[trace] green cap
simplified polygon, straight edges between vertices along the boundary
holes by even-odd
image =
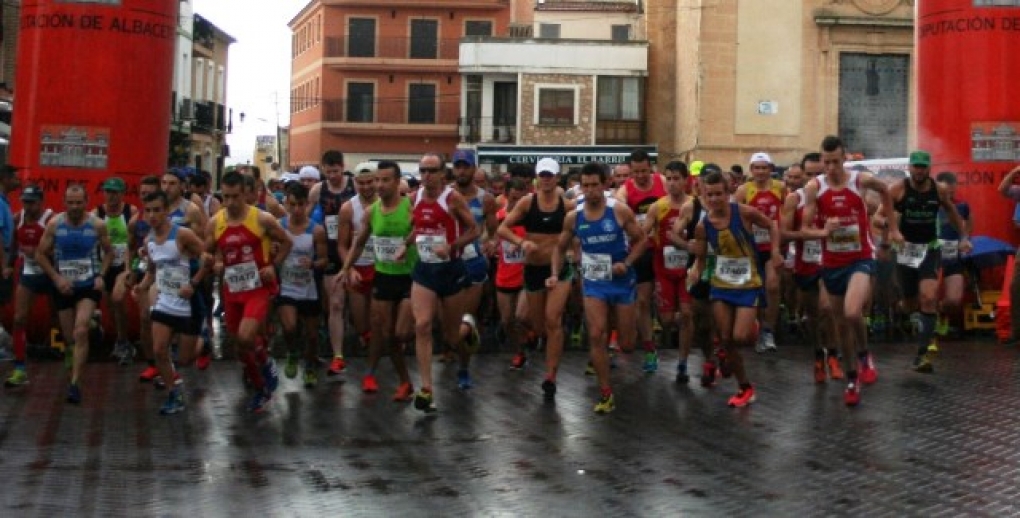
[[[921,150],[917,150],[912,152],[909,156],[909,165],[913,166],[917,166],[930,167],[931,163],[931,158],[930,154],[926,151]]]
[[[691,176],[700,176],[701,173],[704,166],[704,161],[697,160],[691,163],[690,170]]]
[[[104,181],[102,185],[102,190],[107,191],[121,192],[122,193],[126,191],[126,183],[121,178],[115,177],[111,177]]]

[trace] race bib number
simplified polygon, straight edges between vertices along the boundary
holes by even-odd
[[[375,259],[375,247],[374,243],[375,237],[370,235],[364,247],[361,255],[357,263],[368,264],[374,263]]]
[[[441,259],[436,253],[434,248],[438,245],[447,245],[445,236],[441,235],[437,236],[424,235],[420,235],[416,237],[416,245],[418,252],[420,261],[427,263],[439,263],[446,262],[448,259]]]
[[[833,252],[856,252],[861,251],[861,239],[859,225],[852,225],[848,226],[835,228],[826,241],[826,250]]]
[[[403,238],[397,237],[372,236],[371,241],[372,241],[375,259],[380,262],[393,263],[402,262],[395,259],[400,248],[404,243]]]
[[[815,264],[820,264],[822,259],[822,248],[820,240],[809,240],[803,242],[803,249],[802,260],[804,263]]]
[[[591,254],[582,252],[581,265],[581,272],[584,279],[595,281],[608,281],[612,280],[612,257],[608,254]]]
[[[113,251],[113,255],[112,266],[120,266],[124,264],[126,260],[127,254],[127,244],[112,244]]]
[[[137,270],[144,272],[148,269],[148,263],[146,259],[140,259],[138,262]]]
[[[258,266],[252,261],[248,261],[242,263],[229,266],[224,270],[224,278],[231,293],[239,293],[256,289],[262,287]]]
[[[160,292],[178,297],[181,289],[190,282],[190,272],[188,268],[183,266],[166,266],[158,269],[156,276],[156,280],[157,286]]]
[[[85,258],[86,259],[63,260],[59,262],[59,274],[73,283],[83,282],[91,280],[94,276],[93,264],[91,259]]]
[[[727,257],[717,257],[715,268],[715,274],[716,278],[723,282],[732,286],[742,286],[750,282],[751,278],[751,259],[746,257],[731,258]]]
[[[677,270],[685,268],[687,266],[689,259],[689,254],[687,250],[679,249],[673,246],[667,246],[663,248],[664,267],[669,270]]]
[[[897,262],[911,268],[918,268],[924,260],[927,254],[928,248],[927,244],[906,243],[897,253]]]
[[[941,256],[944,261],[953,261],[959,259],[959,240],[940,240],[939,241],[941,252]]]
[[[39,275],[44,274],[44,272],[37,262],[33,258],[23,254],[23,264],[22,275]]]
[[[478,251],[478,247],[477,243],[471,243],[465,247],[462,253],[462,259],[466,260],[470,260],[479,257]]]
[[[756,244],[766,244],[771,243],[771,239],[770,232],[769,228],[765,228],[753,225],[752,228],[753,232],[754,240]]]
[[[505,264],[520,264],[524,262],[524,253],[523,248],[507,241],[501,241],[501,249],[502,259]]]
[[[338,215],[333,215],[331,216],[326,216],[324,221],[328,240],[334,241],[338,239]]]

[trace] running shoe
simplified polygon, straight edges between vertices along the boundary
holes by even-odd
[[[827,359],[828,368],[829,372],[829,377],[834,380],[840,380],[844,378],[844,374],[842,370],[839,358],[835,356],[829,356]]]
[[[715,384],[716,378],[716,372],[717,368],[714,362],[709,361],[705,361],[702,366],[701,385],[703,387],[710,387]]]
[[[151,382],[159,375],[158,369],[153,365],[149,365],[140,373],[139,377],[139,381],[144,383]]]
[[[550,398],[554,397],[557,391],[557,386],[555,381],[549,378],[547,378],[542,382],[541,387],[546,398]]]
[[[815,383],[825,383],[827,375],[826,374],[825,363],[821,360],[814,360],[814,377]]]
[[[574,348],[580,348],[582,345],[582,331],[584,327],[583,324],[581,324],[574,327],[571,333],[571,343]]]
[[[469,371],[466,369],[460,369],[457,373],[457,385],[459,389],[463,390],[467,390],[473,387],[473,385]]]
[[[933,373],[934,371],[933,363],[930,357],[932,353],[927,353],[915,357],[912,368],[915,372],[924,373]]]
[[[756,399],[755,392],[753,386],[749,386],[748,388],[742,389],[728,400],[728,406],[736,408],[741,408],[753,403]]]
[[[873,356],[869,353],[860,361],[860,381],[865,384],[872,384],[876,382],[878,377],[877,370],[874,364]]]
[[[278,369],[274,358],[269,357],[261,368],[261,373],[264,379],[266,388],[271,395],[278,388],[279,382]]]
[[[296,354],[290,353],[287,357],[284,370],[285,376],[290,379],[296,378],[298,371],[298,358]]]
[[[775,341],[774,335],[771,331],[761,330],[759,337],[759,342],[762,346],[765,352],[773,352],[777,351],[777,347]]]
[[[340,374],[345,370],[346,366],[345,360],[342,355],[338,355],[333,357],[329,368],[327,372],[327,376],[336,376]]]
[[[247,406],[247,410],[252,413],[259,414],[265,412],[271,402],[272,394],[267,390],[268,386],[266,389],[256,391],[252,398]]]
[[[943,317],[938,320],[935,329],[935,333],[939,336],[948,336],[950,329],[948,318]]]
[[[362,391],[365,393],[374,393],[378,392],[379,388],[377,380],[375,376],[371,374],[368,374],[363,377],[362,382]]]
[[[652,374],[656,372],[658,367],[658,356],[656,351],[650,351],[646,352],[643,365],[643,371],[648,374]]]
[[[29,382],[26,369],[21,368],[15,368],[11,374],[5,382],[5,387],[20,387],[28,384]]]
[[[520,353],[515,354],[511,362],[510,366],[510,370],[520,370],[524,368],[527,363],[527,356],[522,352],[518,352]]]
[[[75,404],[80,404],[82,399],[81,391],[79,386],[74,383],[70,383],[68,389],[67,397],[66,399],[68,403]]]
[[[468,353],[473,354],[477,353],[480,348],[480,337],[477,324],[472,314],[464,314],[462,318],[462,323],[467,324],[470,329],[468,336],[465,341],[465,345]]]
[[[594,367],[591,361],[587,361],[586,367],[584,373],[587,376],[592,376],[596,374],[595,368]]]
[[[419,410],[427,414],[435,412],[436,408],[433,403],[433,396],[431,391],[426,391],[423,389],[418,391],[414,398],[414,407]]]
[[[135,352],[135,348],[133,344],[128,341],[124,341],[122,353],[119,357],[119,365],[124,366],[130,365],[134,362]]]
[[[409,383],[401,383],[398,387],[393,396],[391,400],[398,402],[405,402],[411,400],[414,396],[414,391],[413,386]]]
[[[848,384],[848,385],[844,393],[844,401],[845,405],[849,407],[853,407],[857,406],[860,402],[860,392],[859,385],[852,382]]]
[[[315,388],[318,383],[318,373],[316,367],[312,366],[306,365],[304,370],[303,381],[305,388],[310,389]]]
[[[170,415],[182,412],[185,408],[182,390],[182,387],[178,386],[172,389],[169,394],[167,400],[160,409],[159,413],[162,415]]]
[[[210,350],[203,348],[198,357],[196,358],[195,365],[198,370],[206,370],[211,364],[212,358],[212,354]]]
[[[614,395],[611,393],[601,397],[594,407],[594,412],[597,414],[607,414],[615,410],[615,402]]]
[[[940,352],[939,343],[939,337],[934,336],[928,346],[927,349],[928,353],[937,354]]]
[[[688,375],[686,362],[680,361],[677,366],[677,371],[675,380],[677,384],[688,384],[690,380],[690,376]]]

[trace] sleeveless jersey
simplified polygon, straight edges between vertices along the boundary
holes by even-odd
[[[680,249],[673,245],[668,236],[680,214],[680,209],[672,207],[669,203],[662,203],[658,205],[654,214],[648,216],[656,219],[657,231],[652,238],[653,262],[653,267],[656,272],[678,274],[684,272],[689,265],[690,255],[687,250]]]
[[[804,276],[813,276],[820,271],[822,252],[822,240],[794,240],[794,274]],[[792,226],[795,231],[811,225],[803,222],[803,214],[806,198],[802,188],[794,192],[798,198],[797,206],[794,215]],[[816,212],[815,225],[821,227],[825,221],[819,219]]]
[[[485,221],[484,206],[484,198],[487,192],[483,189],[477,187],[476,195],[466,200],[471,214],[479,228],[484,230]],[[481,237],[480,237],[464,248],[462,258],[466,261],[475,260],[482,257],[481,250]]]
[[[627,190],[627,204],[634,212],[639,223],[644,222],[648,208],[657,200],[668,194],[664,181],[661,175],[657,173],[651,173],[650,178],[652,183],[648,190],[640,190],[635,183],[633,178],[628,178],[624,185]]]
[[[715,267],[711,277],[712,288],[731,289],[749,289],[762,287],[762,278],[752,235],[746,228],[740,215],[738,203],[730,203],[730,219],[725,229],[716,229],[708,218],[703,221],[707,240],[716,253]]]
[[[97,207],[97,214],[106,224],[113,251],[113,256],[111,264],[112,267],[122,267],[125,263],[128,248],[130,244],[130,236],[128,232],[128,223],[131,217],[132,209],[130,205],[124,204],[121,214],[114,216],[108,213],[104,204]]]
[[[449,196],[454,190],[447,185],[435,201],[423,201],[425,188],[421,187],[415,197],[413,212],[413,221],[416,238],[419,260],[426,263],[437,263],[446,261],[435,255],[434,248],[437,244],[444,244],[451,245],[449,258],[455,258],[459,256],[459,251],[453,249],[452,245],[460,235],[459,223],[450,212],[448,202]]]
[[[376,272],[391,275],[410,275],[418,259],[417,247],[413,246],[408,246],[402,261],[396,261],[396,254],[399,247],[403,246],[406,239],[413,229],[411,203],[408,198],[402,197],[396,208],[390,213],[383,213],[382,201],[378,200],[372,204],[370,216],[374,254]]]
[[[497,258],[497,269],[495,279],[495,285],[499,288],[518,288],[523,285],[524,257],[523,249],[506,240],[499,239],[499,252]],[[526,232],[524,225],[518,225],[511,228],[512,232],[518,237],[523,238]],[[506,207],[501,207],[497,213],[497,218],[501,224],[508,212]],[[562,208],[562,198],[560,202]]]
[[[561,233],[563,228],[563,222],[566,216],[565,203],[562,196],[558,196],[557,207],[551,212],[542,212],[539,207],[538,193],[530,195],[531,199],[529,209],[521,223],[527,233],[551,235],[557,235]]]
[[[300,266],[301,259],[306,258],[310,261],[315,261],[315,254],[314,231],[316,224],[309,220],[304,231],[295,235],[290,226],[289,218],[285,217],[281,221],[283,228],[287,230],[292,241],[292,247],[289,254],[280,270],[280,296],[298,300],[318,300],[318,294],[314,276],[314,268]]]
[[[365,229],[364,219],[365,207],[362,202],[360,196],[356,196],[350,199],[352,211],[352,227],[351,240],[352,244]],[[375,261],[373,238],[370,236],[361,255],[354,264],[355,266],[364,267],[372,266]]]
[[[181,254],[177,242],[177,234],[180,227],[171,223],[169,233],[164,243],[158,243],[154,234],[150,234],[146,243],[146,247],[149,259],[156,267],[155,277],[158,290],[158,294],[153,309],[174,316],[191,317],[191,300],[179,296],[179,292],[183,287],[191,282],[191,277],[197,268],[197,263]]]
[[[941,251],[942,262],[953,262],[959,260],[959,241],[961,237],[959,232],[950,222],[946,214],[944,209],[940,209],[938,218],[939,220],[939,244]],[[970,208],[968,202],[963,201],[955,203],[956,210],[964,223],[970,219]]]
[[[188,203],[190,203],[186,198],[182,198],[178,204],[173,209],[170,213],[169,216],[171,223],[185,227],[189,227],[189,225],[186,221],[186,208]]]
[[[95,278],[100,275],[99,268],[101,263],[99,259],[99,241],[95,226],[97,219],[88,214],[81,226],[73,226],[66,220],[66,214],[57,215],[57,222],[54,245],[55,266],[60,275],[70,281],[74,288],[80,288],[91,289],[94,285]]]
[[[329,244],[328,248],[330,263],[341,264],[337,244],[338,237],[338,216],[343,204],[357,195],[353,185],[353,181],[349,178],[345,178],[343,187],[338,193],[330,190],[328,181],[323,181],[321,185],[318,203],[322,218],[322,223],[325,228]]]
[[[903,180],[905,189],[903,196],[895,205],[895,210],[900,213],[899,228],[904,239],[907,243],[922,244],[934,244],[938,234],[938,215],[941,206],[935,181],[927,178],[930,188],[924,192],[912,188],[909,178]]]
[[[778,222],[780,218],[780,213],[783,202],[783,182],[771,178],[768,188],[764,190],[759,189],[753,181],[747,182],[746,197],[747,205],[753,206],[772,220]],[[754,239],[757,249],[762,252],[771,252],[771,246],[768,228],[763,228],[752,225]]]
[[[19,254],[22,259],[22,275],[46,275],[33,257],[44,232],[49,219],[53,214],[52,209],[45,209],[36,222],[26,224],[24,210],[22,210],[18,218],[18,223],[14,236],[18,246]]]
[[[823,243],[822,267],[827,268],[842,268],[855,262],[873,258],[873,248],[869,237],[870,225],[867,209],[859,183],[859,172],[851,171],[848,177],[846,186],[837,190],[830,187],[824,175],[816,176],[819,186],[817,198],[817,214],[820,221],[825,221],[831,218],[837,218],[839,222],[838,226]]]
[[[608,197],[603,215],[599,219],[592,221],[588,220],[583,209],[577,212],[574,231],[581,244],[581,272],[584,282],[596,285],[614,283],[612,264],[625,261],[629,251],[629,245],[623,228],[618,224],[614,210],[617,200]],[[623,280],[634,280],[635,274],[631,267]]]
[[[223,278],[226,287],[223,291],[225,301],[243,301],[257,297],[268,297],[277,292],[276,283],[263,283],[258,270],[270,264],[269,258],[271,243],[265,231],[258,222],[259,208],[249,207],[243,223],[231,226],[227,224],[227,210],[219,211],[214,220],[214,237],[222,254],[225,268]]]

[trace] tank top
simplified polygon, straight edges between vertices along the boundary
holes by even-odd
[[[495,279],[495,285],[499,288],[520,288],[523,284],[523,274],[525,261],[523,249],[511,242],[499,239],[499,253],[497,257],[497,269]],[[526,232],[524,224],[511,227],[511,231],[519,238],[523,238]],[[507,207],[502,207],[497,213],[497,218],[501,224],[505,220],[507,213]],[[562,198],[560,202],[562,208]]]
[[[958,230],[951,224],[947,215],[944,209],[940,209],[938,217],[939,221],[939,246],[941,250],[941,257],[943,262],[949,263],[959,260],[959,241],[961,236]],[[963,201],[955,203],[956,209],[962,221],[967,222],[970,218],[970,208],[967,202]]]
[[[435,246],[441,244],[452,245],[460,235],[459,223],[449,211],[448,198],[453,191],[452,187],[446,186],[436,200],[424,202],[425,188],[421,186],[415,197],[413,213],[414,230],[416,234],[416,245],[420,262],[427,263],[438,263],[448,261],[439,258],[434,251]],[[449,258],[459,258],[459,252],[451,247]]]
[[[873,259],[873,248],[869,237],[870,225],[866,205],[859,184],[859,171],[850,171],[846,185],[839,189],[834,189],[829,186],[824,175],[816,176],[819,186],[817,198],[817,214],[820,221],[825,221],[831,218],[838,218],[838,226],[823,242],[822,267],[828,269],[845,267],[858,261]]]
[[[585,283],[607,284],[622,279],[613,277],[612,264],[625,261],[629,251],[629,245],[623,228],[618,224],[614,210],[617,200],[608,197],[602,217],[594,221],[588,220],[584,210],[578,210],[575,222],[575,234],[579,239],[581,247],[581,274]],[[624,279],[631,280],[636,279],[634,269],[630,267]]]
[[[122,209],[121,214],[115,216],[107,213],[105,205],[100,204],[97,208],[97,214],[106,224],[109,237],[113,251],[113,256],[111,264],[112,267],[120,267],[124,265],[126,259],[128,247],[130,243],[130,236],[128,232],[128,222],[130,221],[132,210],[130,205],[125,204]]]
[[[345,178],[343,187],[338,193],[330,190],[328,181],[322,181],[318,203],[323,219],[323,224],[326,230],[327,239],[330,243],[329,250],[331,262],[335,259],[339,263],[339,252],[335,244],[338,238],[338,216],[343,204],[357,195],[351,179]]]
[[[173,209],[169,215],[170,222],[179,226],[188,227],[190,226],[186,221],[186,208],[188,203],[190,203],[186,198],[182,198],[178,204]]]
[[[24,209],[20,213],[14,236],[18,245],[19,254],[22,259],[21,275],[41,275],[45,274],[33,256],[44,233],[49,219],[53,214],[53,210],[46,208],[36,222],[26,223]]]
[[[223,277],[225,288],[223,292],[226,301],[242,301],[258,297],[268,297],[276,293],[277,289],[276,283],[264,283],[261,279],[259,270],[268,264],[271,244],[269,237],[258,222],[259,208],[249,207],[243,223],[231,226],[227,224],[227,210],[221,211],[215,216],[214,235],[218,247],[223,257],[225,267]]]
[[[656,219],[657,230],[652,240],[652,248],[654,252],[653,261],[653,267],[656,271],[674,273],[683,272],[688,266],[690,259],[690,255],[687,250],[680,249],[673,245],[669,238],[669,234],[673,226],[680,215],[680,209],[673,207],[668,203],[661,203],[655,213],[648,216]]]
[[[628,178],[624,184],[627,190],[627,204],[634,212],[639,223],[644,222],[648,208],[656,201],[660,198],[668,194],[664,181],[661,175],[657,173],[652,173],[650,177],[652,184],[647,190],[640,190],[635,183],[633,178]]]
[[[481,188],[477,188],[476,195],[466,200],[468,206],[476,225],[484,231],[485,220],[484,207],[485,190]],[[462,258],[466,261],[471,261],[480,259],[484,259],[481,253],[481,237],[480,237],[464,248]]]
[[[73,226],[67,221],[66,214],[62,213],[57,218],[54,246],[54,256],[56,268],[60,275],[70,281],[74,288],[92,288],[96,277],[100,275],[99,244],[98,235],[95,229],[96,218],[88,214],[81,226]]]
[[[133,235],[133,242],[137,246],[144,246],[151,229],[150,225],[142,217],[138,217],[135,221],[135,225]],[[132,270],[145,272],[147,266],[147,261],[137,254],[132,260]]]
[[[352,244],[365,229],[364,219],[365,207],[362,202],[360,196],[355,196],[350,200],[352,211],[352,229],[351,238]],[[373,237],[369,236],[362,253],[354,265],[360,267],[365,267],[372,266],[375,261]]]
[[[413,229],[411,203],[408,198],[402,197],[396,208],[391,213],[384,213],[381,199],[373,203],[370,215],[376,272],[391,275],[409,275],[413,269],[418,260],[417,248],[413,246],[407,247],[403,260],[397,261],[395,256],[399,248],[404,245],[405,240]]]
[[[155,265],[156,271],[155,275],[158,294],[154,306],[155,310],[174,316],[191,317],[191,300],[179,296],[179,292],[183,287],[191,282],[191,277],[196,268],[195,261],[189,259],[181,254],[176,240],[179,226],[171,223],[169,233],[164,243],[158,243],[154,234],[150,234],[146,244],[149,259]]]
[[[934,244],[938,234],[938,214],[941,206],[935,181],[929,178],[925,180],[929,185],[929,189],[923,192],[912,188],[909,178],[903,180],[905,189],[903,196],[895,205],[895,210],[900,213],[899,228],[904,239],[907,243],[922,244]]]
[[[803,276],[812,276],[819,272],[821,264],[822,252],[822,240],[794,240],[794,273]],[[803,212],[806,200],[803,188],[794,191],[798,198],[797,206],[794,215],[792,226],[795,231],[807,226],[803,220]],[[821,226],[823,221],[818,218],[816,212],[815,225]]]
[[[767,189],[759,189],[753,181],[747,182],[746,196],[747,204],[757,209],[774,221],[779,222],[782,204],[783,182],[771,178]],[[754,240],[758,251],[771,252],[771,242],[769,229],[752,225]]]
[[[563,197],[559,196],[557,202],[557,207],[551,212],[544,212],[540,210],[538,198],[539,194],[532,194],[528,211],[523,219],[521,223],[527,233],[533,234],[556,235],[560,234],[563,229],[563,222],[566,216],[565,203]]]
[[[306,258],[311,261],[315,261],[315,250],[314,235],[315,223],[309,220],[302,232],[295,234],[290,225],[289,218],[285,217],[281,221],[283,228],[287,230],[292,240],[292,247],[280,271],[280,296],[298,300],[318,300],[318,295],[314,275],[314,268],[300,266],[301,259]]]
[[[714,270],[711,276],[711,284],[712,288],[731,289],[750,289],[762,287],[762,279],[757,258],[757,250],[754,244],[753,236],[746,228],[740,215],[738,203],[730,203],[730,218],[725,228],[717,230],[707,217],[704,222],[707,240],[715,251],[716,255]]]

